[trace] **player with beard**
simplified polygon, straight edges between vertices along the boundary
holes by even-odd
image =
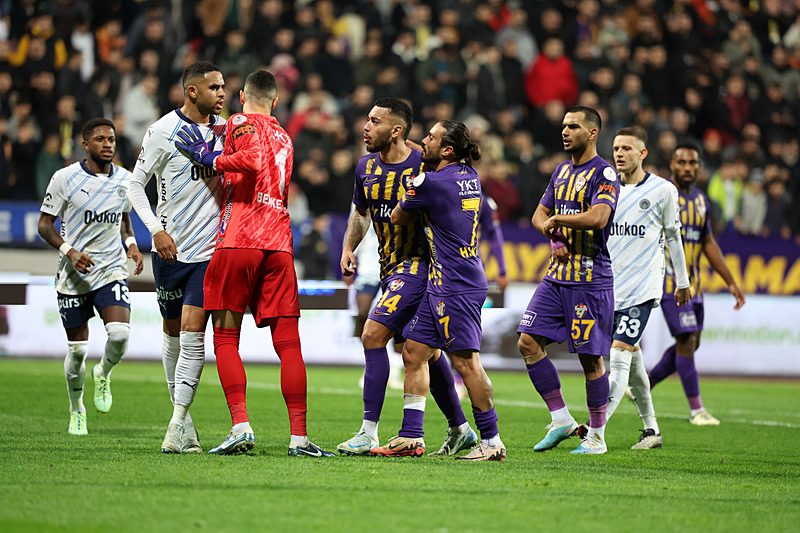
[[[49,244],[61,252],[55,285],[62,323],[66,331],[68,348],[64,366],[70,404],[69,435],[87,435],[86,409],[83,404],[83,391],[89,334],[88,321],[98,311],[104,323],[108,336],[101,362],[93,367],[91,373],[95,385],[94,402],[98,412],[107,413],[112,405],[110,372],[125,354],[130,332],[130,303],[127,284],[128,272],[123,242],[128,248],[127,257],[135,260],[135,274],[142,272],[142,258],[133,235],[127,197],[130,173],[112,163],[116,148],[114,123],[104,118],[95,118],[88,121],[82,129],[83,146],[87,153],[87,159],[72,164],[54,174],[47,188],[38,224],[39,235]],[[54,222],[61,217],[61,233],[55,229]]]
[[[364,237],[371,222],[378,237],[381,272],[381,287],[383,294],[370,313],[361,336],[365,357],[365,375],[363,392],[364,414],[361,428],[354,436],[336,447],[341,454],[364,455],[379,445],[378,424],[385,397],[390,368],[387,346],[390,339],[402,341],[401,335],[425,295],[428,271],[428,251],[421,222],[417,220],[404,224],[392,224],[391,212],[422,169],[421,152],[405,145],[412,122],[412,114],[408,105],[400,99],[386,98],[375,102],[364,128],[364,142],[369,153],[361,158],[357,164],[353,202],[356,208],[348,223],[340,265],[343,276],[353,276],[357,267],[354,251]],[[431,393],[448,421],[449,429],[444,443],[435,454],[454,454],[475,444],[478,438],[466,420],[455,389],[453,376],[446,359],[441,357],[430,363]]]
[[[474,461],[504,461],[506,450],[500,438],[493,401],[493,387],[481,364],[479,351],[481,343],[481,307],[487,295],[487,283],[478,249],[478,229],[482,195],[479,177],[472,163],[480,158],[480,149],[470,138],[467,128],[462,122],[446,120],[435,124],[423,142],[423,160],[431,170],[413,178],[410,187],[393,211],[391,221],[396,224],[408,224],[419,218],[423,219],[430,252],[430,264],[425,298],[420,303],[415,316],[404,332],[408,338],[403,353],[405,369],[403,423],[399,434],[385,446],[373,449],[371,454],[382,456],[420,456],[424,451],[423,428],[424,411],[429,383],[428,363],[434,359],[442,360],[441,349],[449,354],[468,391],[476,425],[481,435],[481,441],[470,453],[456,459]]]
[[[745,303],[744,295],[736,283],[725,262],[720,249],[712,233],[709,217],[709,199],[695,184],[700,166],[700,150],[695,144],[685,143],[677,146],[670,161],[671,179],[678,189],[680,210],[681,232],[688,269],[690,285],[694,292],[694,297],[680,309],[672,294],[676,287],[676,276],[672,269],[667,270],[662,301],[662,309],[669,328],[676,342],[666,350],[658,364],[650,371],[649,378],[651,388],[676,371],[680,377],[690,408],[690,422],[694,425],[719,425],[719,421],[706,410],[701,399],[698,374],[695,366],[694,355],[699,346],[703,327],[704,309],[700,281],[700,265],[701,251],[715,271],[722,277],[736,301],[734,309],[739,310]]]
[[[562,123],[562,143],[571,158],[558,166],[553,173],[548,186],[532,218],[533,227],[552,241],[553,252],[548,269],[542,282],[537,288],[520,322],[518,346],[526,364],[531,381],[547,405],[552,419],[545,437],[533,447],[535,452],[549,450],[577,432],[578,426],[564,402],[558,372],[544,350],[549,342],[562,342],[569,337],[569,351],[577,352],[585,374],[587,402],[590,418],[588,435],[572,453],[585,454],[601,454],[607,451],[604,436],[610,382],[602,358],[610,353],[614,315],[613,277],[607,243],[620,186],[616,171],[597,154],[596,145],[601,128],[601,119],[596,110],[583,106],[568,108]]]
[[[133,207],[152,235],[152,261],[158,304],[163,320],[162,359],[173,411],[161,449],[165,453],[203,452],[189,411],[203,369],[205,353],[205,331],[209,314],[203,310],[203,279],[214,249],[221,204],[219,178],[216,171],[194,165],[178,153],[173,144],[182,125],[196,124],[206,140],[218,150],[222,149],[225,132],[225,120],[219,117],[224,101],[224,79],[218,67],[204,60],[190,65],[183,72],[184,105],[166,114],[148,129],[132,176],[129,196]],[[158,202],[154,215],[144,188],[152,177],[157,178]]]

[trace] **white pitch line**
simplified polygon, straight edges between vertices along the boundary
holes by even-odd
[[[781,427],[800,429],[800,424],[787,422],[764,420],[757,420],[742,418],[724,418],[725,422],[764,426]],[[324,387],[309,387],[308,392],[345,396],[362,396],[361,388],[347,389]],[[541,402],[535,402],[495,399],[494,403],[502,406],[538,409],[546,409],[546,405]],[[114,373],[114,379],[126,381],[149,382],[155,382],[162,381],[151,377]],[[279,384],[248,381],[247,386],[255,389],[280,391]],[[688,418],[687,414],[657,412],[657,418],[684,419]],[[200,384],[221,387],[219,380],[214,379],[207,379]],[[580,405],[567,405],[569,409],[578,411],[586,406]],[[740,409],[735,413],[742,413]]]

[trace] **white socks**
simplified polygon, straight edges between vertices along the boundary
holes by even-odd
[[[573,419],[567,407],[565,407],[558,409],[554,411],[550,411],[552,422],[559,426],[565,425],[571,422]]]
[[[204,332],[193,332],[181,331],[179,339],[180,351],[175,368],[174,380],[175,384],[173,401],[174,407],[173,416],[170,423],[183,424],[189,407],[192,404],[204,365]]]
[[[180,338],[171,336],[163,331],[162,344],[162,359],[171,402],[174,402],[175,376],[176,369],[180,348]]]
[[[375,440],[378,440],[378,421],[364,420],[363,419],[362,424],[360,431],[364,432],[368,435]]]
[[[649,380],[643,359],[642,349],[638,349],[632,353],[630,380],[631,391],[634,399],[634,401],[645,429],[653,429],[656,434],[661,434],[657,423],[652,400]]]
[[[68,341],[68,351],[64,361],[64,370],[70,404],[70,412],[86,412],[83,402],[83,394],[85,375],[85,362],[88,352],[88,341]]]
[[[298,447],[298,446],[303,448],[308,447],[310,441],[309,440],[308,436],[303,436],[291,435],[289,448]]]
[[[100,369],[102,373],[102,377],[109,377],[110,373],[114,366],[119,363],[127,348],[130,331],[130,324],[121,322],[109,322],[104,325],[107,332],[107,338],[104,355],[101,361]]]
[[[611,348],[610,354],[609,393],[609,399],[606,410],[606,421],[610,418],[615,411],[624,395],[626,389],[628,385],[631,367],[632,353],[623,348]]]

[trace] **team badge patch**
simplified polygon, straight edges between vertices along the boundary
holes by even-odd
[[[255,127],[251,124],[244,124],[237,127],[233,130],[232,134],[233,140],[245,134],[255,134]]]
[[[391,282],[388,287],[389,290],[392,291],[396,292],[400,290],[404,286],[404,282],[401,280],[396,279]]]
[[[411,184],[416,187],[420,186],[424,181],[425,179],[425,173],[423,172],[417,176],[412,179]]]
[[[232,118],[231,122],[234,126],[237,125],[244,123],[246,121],[246,117],[242,114],[238,114]]]
[[[639,311],[638,307],[634,307],[629,310],[628,314],[630,318],[635,318],[633,319],[639,318],[640,314],[640,309]]]
[[[410,198],[413,198],[415,195],[415,190],[413,189],[408,189],[406,193],[406,196]]]
[[[121,187],[117,189],[117,193],[119,197],[123,198],[127,196],[127,188]]]
[[[588,308],[584,303],[580,303],[574,307],[576,315],[579,319],[582,318],[588,309]]]
[[[439,302],[436,307],[437,314],[440,316],[444,316],[445,310],[445,303],[443,302]]]
[[[639,205],[640,209],[645,210],[649,209],[650,205],[651,205],[649,200],[647,199],[642,199],[639,203]]]
[[[576,192],[580,192],[582,190],[586,183],[586,178],[582,176],[578,178],[577,179],[575,183],[575,188]]]
[[[520,322],[520,325],[530,327],[534,321],[536,317],[536,313],[533,313],[525,312]]]
[[[608,180],[614,182],[617,178],[617,174],[614,169],[610,167],[606,167],[603,172],[603,176]]]

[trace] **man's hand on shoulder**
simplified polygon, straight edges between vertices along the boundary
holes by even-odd
[[[178,138],[174,143],[175,146],[180,153],[192,161],[196,165],[213,168],[214,160],[222,153],[218,152],[213,152],[205,141],[199,129],[196,124],[190,124],[182,127],[177,134]]]

